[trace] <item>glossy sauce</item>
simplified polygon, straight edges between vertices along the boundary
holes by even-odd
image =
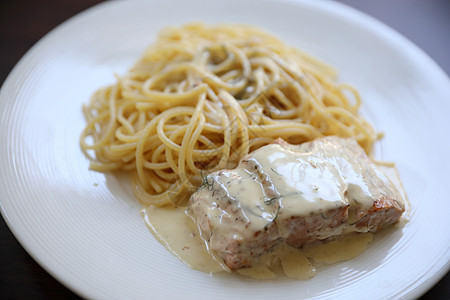
[[[242,162],[236,170],[239,172],[246,162],[251,162],[257,170],[272,182],[274,192],[281,200],[282,210],[284,217],[297,216],[306,216],[320,210],[325,211],[348,205],[356,205],[366,209],[371,207],[375,199],[386,193],[396,195],[397,191],[387,176],[373,163],[366,158],[356,157],[360,154],[352,149],[358,149],[355,141],[347,141],[351,146],[339,144],[333,139],[323,139],[319,142],[307,143],[299,146],[271,144],[254,151],[247,160]],[[252,197],[253,191],[249,189],[245,195],[241,193],[239,200],[244,202],[248,206],[263,206],[260,198]],[[404,208],[403,197],[397,197],[400,206]],[[378,188],[383,187],[384,191]]]
[[[401,207],[405,208],[406,195],[403,190],[395,168],[382,167],[387,173],[382,171],[365,156],[361,160],[355,159],[360,153],[340,144],[333,144],[333,139],[320,141],[322,142],[297,146],[273,144],[258,149],[242,161],[236,169],[211,173],[206,178],[205,186],[197,191],[199,197],[206,197],[211,201],[204,213],[213,225],[216,233],[209,236],[209,242],[203,241],[199,228],[186,212],[186,208],[159,208],[151,206],[141,211],[147,225],[158,240],[171,252],[184,263],[193,269],[206,272],[230,271],[221,258],[214,255],[212,249],[221,249],[224,239],[227,235],[242,236],[243,240],[250,238],[257,232],[272,222],[278,222],[278,236],[284,237],[282,223],[278,219],[286,219],[292,216],[303,216],[347,206],[354,207],[370,208],[374,202],[385,194],[394,195]],[[239,269],[236,273],[259,279],[268,279],[277,276],[280,272],[292,279],[309,279],[316,274],[316,264],[331,264],[356,257],[366,249],[373,237],[372,233],[364,233],[368,228],[355,228],[347,224],[320,233],[320,239],[336,236],[326,241],[318,241],[306,245],[300,250],[289,246],[283,242],[261,256],[259,260],[250,268]],[[223,203],[227,203],[242,214],[238,217],[222,207]],[[353,231],[362,231],[357,233],[341,234]]]
[[[144,219],[147,226],[158,241],[181,261],[192,269],[205,272],[213,273],[229,269],[224,264],[217,260],[209,253],[205,243],[201,238],[198,228],[192,219],[186,213],[186,207],[170,208],[162,208],[154,206],[150,206],[141,210],[141,214]]]
[[[328,242],[318,242],[305,246],[303,250],[294,248],[282,243],[266,254],[261,257],[260,263],[252,267],[239,270],[236,272],[242,275],[257,279],[269,279],[284,275],[289,278],[300,280],[306,280],[314,277],[317,271],[316,264],[331,264],[351,259],[361,254],[372,240],[373,235],[369,233],[352,233]],[[148,227],[157,240],[183,263],[194,270],[211,273],[215,273],[223,271],[230,272],[228,268],[208,251],[207,244],[201,239],[198,228],[193,221],[186,213],[186,207],[170,208],[162,208],[151,206],[140,211]]]
[[[226,249],[230,240],[243,242],[236,242],[243,257],[257,257],[263,253],[263,248],[243,245],[246,241],[250,241],[275,223],[277,233],[271,232],[267,234],[269,242],[275,242],[279,237],[287,238],[290,233],[285,226],[285,220],[314,216],[322,216],[325,222],[333,220],[334,212],[348,210],[348,220],[333,226],[323,226],[314,231],[317,239],[323,239],[351,232],[366,232],[376,230],[378,225],[360,225],[356,223],[364,216],[364,212],[370,209],[377,199],[393,198],[403,210],[405,206],[403,198],[389,178],[367,156],[355,140],[332,137],[328,137],[299,145],[291,145],[283,142],[271,144],[258,149],[242,159],[237,168],[230,170],[223,170],[207,174],[205,182],[191,197],[193,213],[212,250],[221,251],[223,256],[229,253]]]

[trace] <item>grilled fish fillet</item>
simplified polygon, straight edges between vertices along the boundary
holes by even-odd
[[[230,170],[222,170],[207,175],[202,186],[190,197],[189,212],[198,225],[210,249],[220,256],[231,270],[250,267],[256,262],[261,255],[283,241],[289,245],[298,248],[311,241],[322,240],[351,232],[375,232],[383,226],[397,222],[405,210],[405,204],[399,191],[382,171],[372,162],[354,139],[333,137],[326,137],[298,145],[291,145],[280,139],[251,153],[242,159],[237,168]]]

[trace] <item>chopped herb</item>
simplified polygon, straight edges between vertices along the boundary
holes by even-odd
[[[264,226],[264,230],[266,231],[269,225],[275,222],[279,214],[280,208],[280,204],[277,209],[277,211],[273,219],[268,223]]]
[[[273,220],[270,222],[275,222],[279,214],[280,208],[282,206],[279,205],[275,216]]]
[[[201,188],[206,187],[208,187],[208,190],[213,190],[214,184],[215,182],[213,178],[212,177],[210,182],[208,179],[210,179],[206,176],[204,176],[203,175],[202,180]]]
[[[264,202],[266,205],[271,205],[274,201],[279,199],[280,198],[282,197],[280,196],[276,196],[278,197],[274,197],[270,199],[265,199]]]
[[[281,176],[281,174],[276,171],[272,168],[270,169],[276,174]]]

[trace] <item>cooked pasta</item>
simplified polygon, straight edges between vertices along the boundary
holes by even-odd
[[[141,59],[123,76],[118,78],[115,84],[99,89],[83,109],[88,122],[81,136],[81,147],[91,160],[91,169],[99,171],[123,170],[130,171],[136,196],[145,205],[176,205],[188,197],[200,185],[205,174],[219,169],[233,168],[244,155],[281,137],[288,142],[296,144],[329,135],[352,137],[369,153],[377,136],[372,126],[357,114],[361,103],[359,93],[351,86],[337,83],[335,69],[299,50],[292,48],[273,36],[256,28],[242,25],[225,25],[209,26],[202,24],[189,24],[181,27],[168,27],[161,31],[156,40],[144,53]]]

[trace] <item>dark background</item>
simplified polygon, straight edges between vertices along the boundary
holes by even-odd
[[[450,0],[341,0],[337,2],[345,3],[378,19],[387,24],[407,37],[431,56],[447,74],[450,74]],[[14,66],[30,47],[52,29],[74,15],[102,1],[96,0],[42,0],[38,1],[28,0],[2,0],[0,6],[0,81],[2,85]],[[79,299],[79,297],[62,285],[41,268],[20,245],[12,234],[2,218],[0,218],[0,299]],[[420,299],[450,299],[450,274],[448,274],[427,293]],[[374,291],[368,291],[368,295],[373,296]],[[448,228],[442,233],[450,234]],[[426,250],[427,245],[424,245],[424,255]]]

